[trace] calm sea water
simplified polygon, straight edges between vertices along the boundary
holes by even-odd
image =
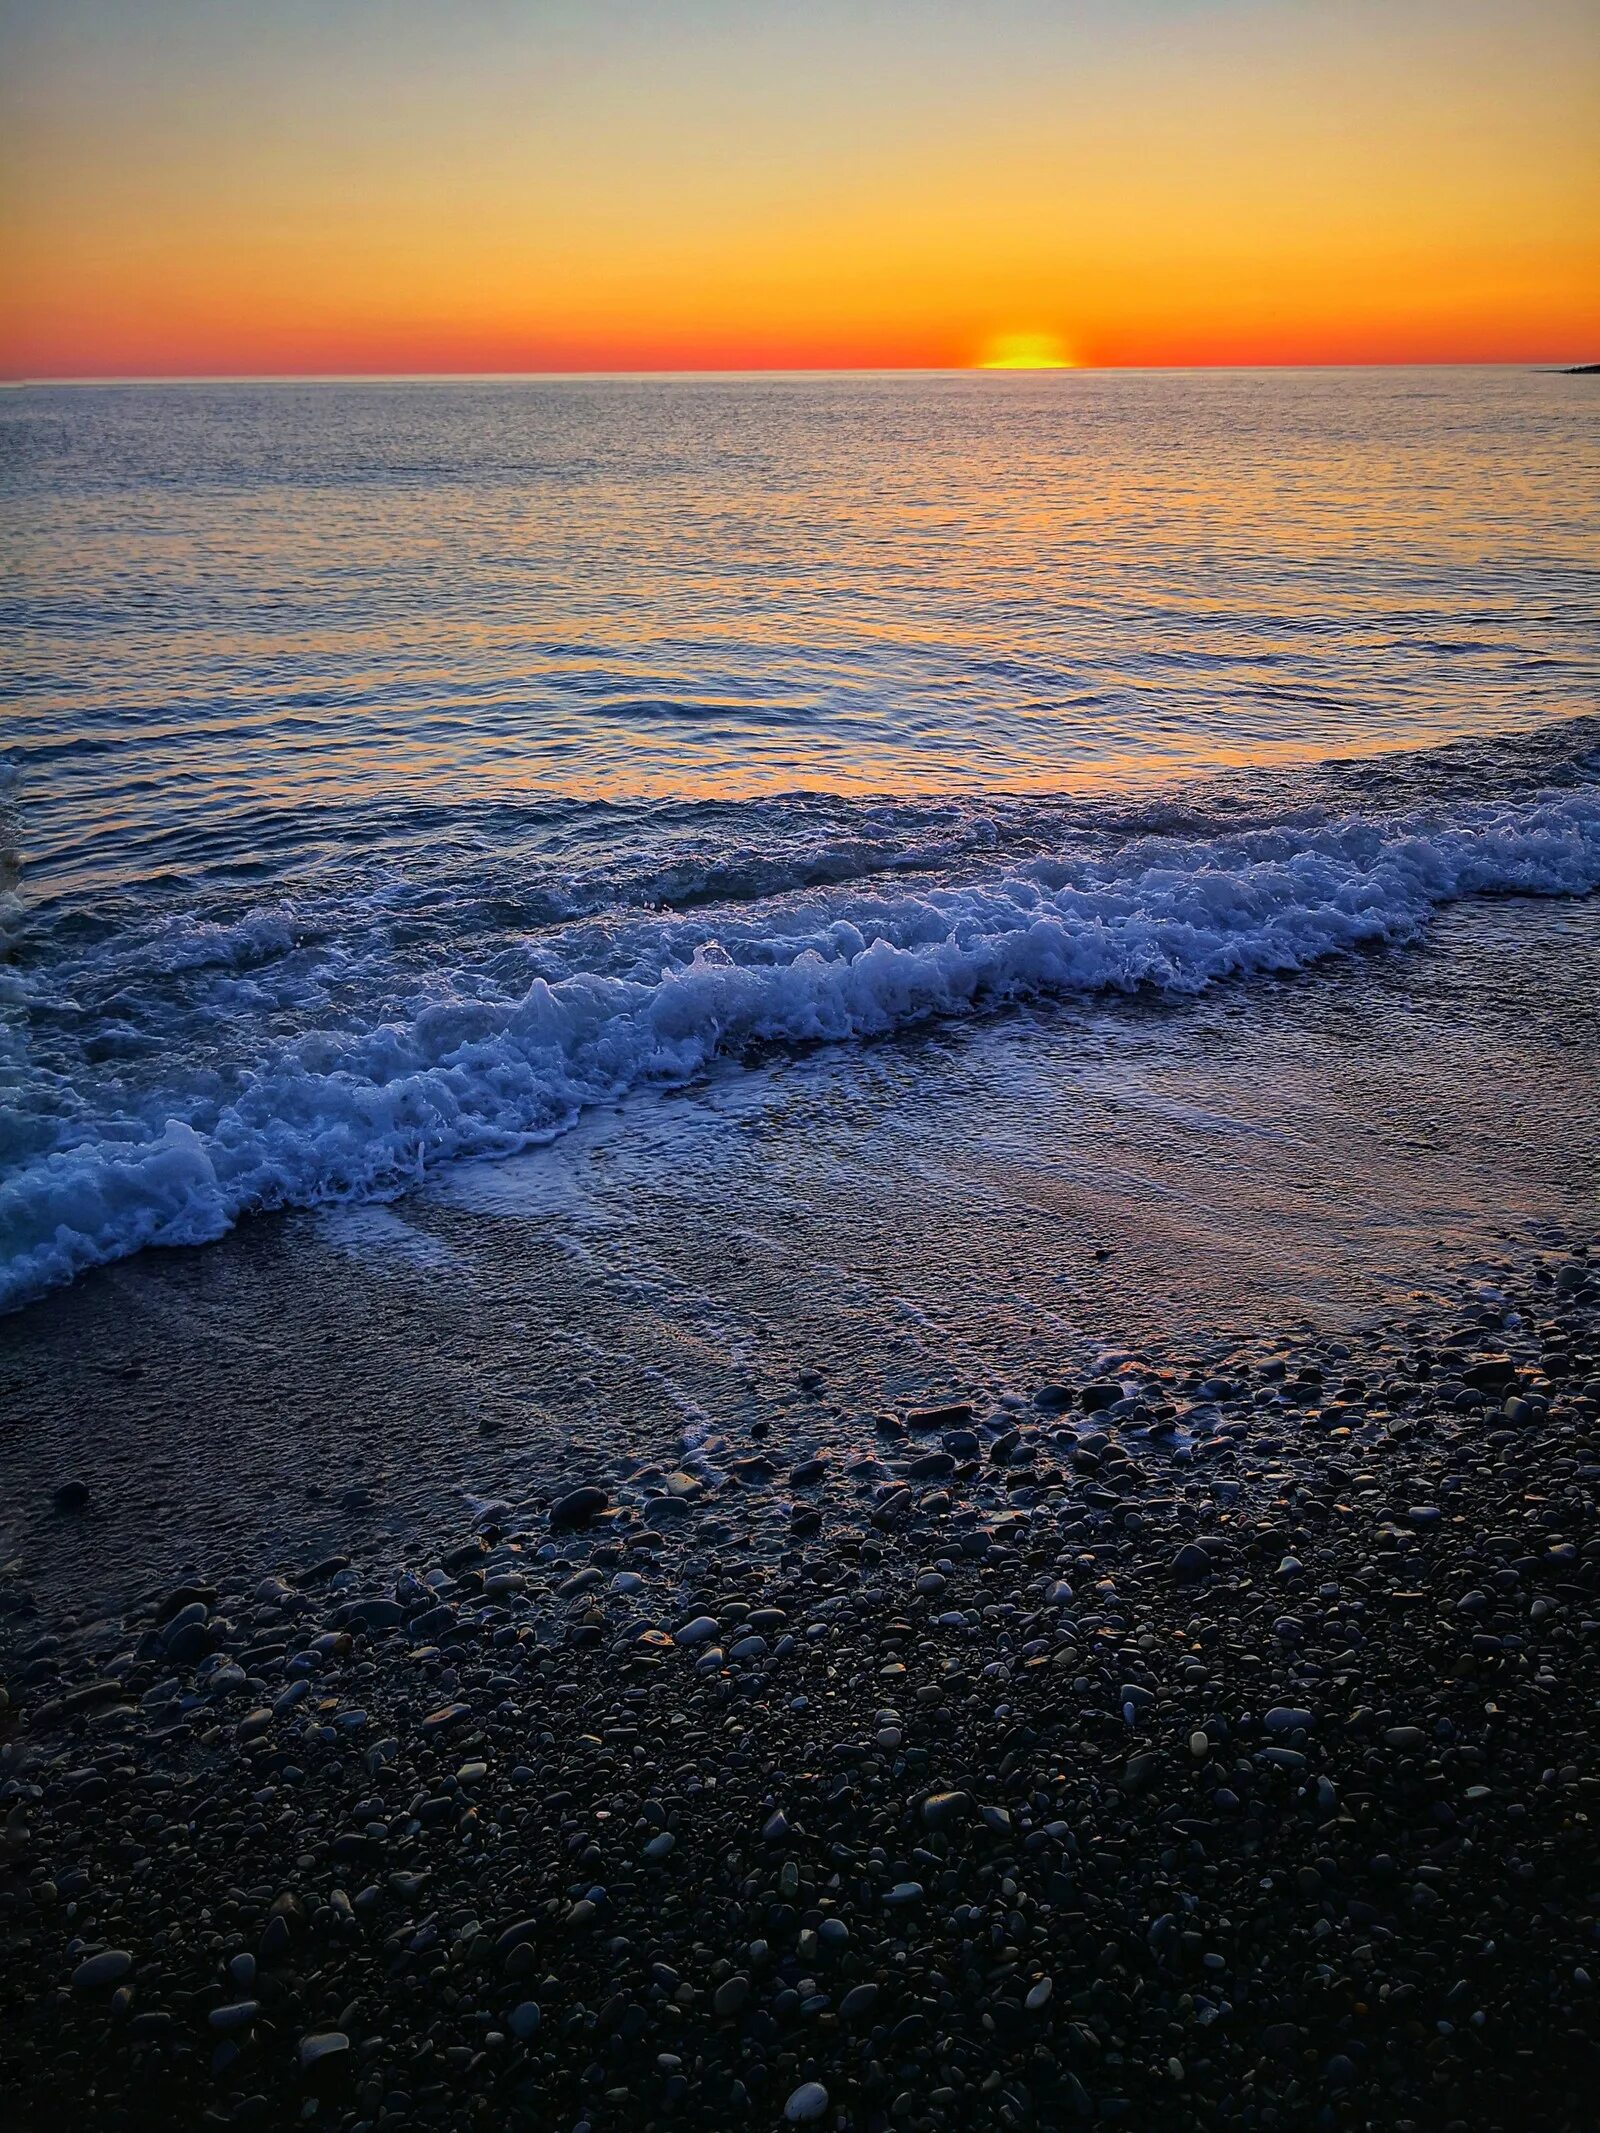
[[[8,574],[0,810],[13,879],[0,916],[0,1302],[14,1302],[147,1244],[210,1240],[257,1208],[386,1197],[453,1158],[513,1153],[565,1130],[586,1107],[799,1043],[857,1038],[1030,999],[1182,995],[1424,933],[1441,904],[1486,894],[1586,895],[1600,885],[1600,399],[1583,378],[1465,371],[388,383],[21,389],[0,397]]]

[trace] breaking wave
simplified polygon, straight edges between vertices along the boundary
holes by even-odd
[[[904,849],[864,805],[858,834],[791,855],[720,863],[702,880],[676,858],[647,876],[666,910],[599,895],[559,913],[509,905],[489,926],[466,878],[417,901],[403,892],[298,909],[292,902],[192,925],[169,919],[136,941],[90,927],[73,951],[0,970],[0,1005],[8,1014],[0,1136],[0,1306],[150,1245],[210,1242],[254,1210],[393,1196],[448,1160],[509,1154],[557,1135],[585,1108],[649,1085],[682,1084],[715,1061],[768,1048],[872,1037],[1021,1000],[1193,994],[1224,980],[1298,970],[1324,957],[1416,935],[1439,905],[1481,894],[1584,895],[1600,887],[1600,792],[1581,786],[1396,809],[1308,815],[1196,833],[1192,810],[1171,810],[1168,827],[1047,833],[1042,811],[954,824],[941,815],[926,839]]]

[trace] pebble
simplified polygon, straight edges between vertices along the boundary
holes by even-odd
[[[79,1963],[73,1972],[72,1983],[75,1989],[86,1992],[98,1991],[120,1983],[132,1972],[134,1965],[131,1953],[123,1950],[109,1949],[88,1957]]]
[[[751,1996],[751,1980],[742,1973],[735,1973],[717,1986],[713,1996],[713,2010],[719,2017],[726,2018],[739,2013],[747,2004]]]
[[[787,2122],[794,2124],[811,2122],[821,2117],[828,2107],[829,2099],[828,2091],[822,2084],[813,2081],[802,2084],[791,2093],[785,2105],[784,2115]]]
[[[552,1507],[549,1516],[551,1528],[558,1530],[579,1529],[590,1524],[608,1508],[609,1498],[606,1491],[594,1485],[582,1485],[563,1494]]]
[[[973,1806],[970,1795],[960,1790],[929,1795],[923,1802],[921,1812],[925,1826],[933,1830],[947,1829],[970,1814]]]
[[[311,2073],[350,2051],[350,2039],[345,2033],[336,2031],[308,2034],[301,2039],[298,2050],[299,2063],[303,2073]]]
[[[1266,1711],[1262,1722],[1266,1731],[1274,1735],[1287,1733],[1297,1730],[1309,1730],[1316,1724],[1311,1711],[1295,1707],[1278,1706]]]
[[[252,1998],[217,2006],[208,2012],[208,2023],[213,2030],[223,2033],[230,2033],[247,2028],[253,2024],[260,2011],[260,2003]]]
[[[714,1618],[704,1615],[690,1618],[674,1632],[674,1641],[681,1646],[691,1648],[705,1644],[718,1635],[718,1625]]]

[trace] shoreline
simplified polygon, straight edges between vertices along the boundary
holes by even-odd
[[[709,1472],[766,1417],[774,1455],[853,1457],[874,1443],[869,1416],[958,1392],[991,1399],[1048,1369],[1081,1379],[1115,1346],[1204,1361],[1264,1327],[1333,1330],[1382,1322],[1425,1290],[1439,1307],[1510,1259],[1584,1232],[1600,1150],[1592,1093],[1600,1025],[1587,975],[1600,951],[1600,899],[1459,906],[1423,944],[1157,1009],[1133,1002],[1101,1017],[1030,1011],[718,1073],[682,1096],[631,1099],[534,1155],[456,1169],[394,1204],[259,1216],[211,1247],[144,1252],[0,1322],[0,1383],[9,1485],[0,1504],[0,1584],[17,1583],[43,1616],[129,1607],[187,1579],[265,1573],[341,1550],[374,1572],[454,1544],[472,1497],[531,1503],[574,1460],[700,1456]],[[88,1515],[63,1520],[51,1497],[71,1477],[90,1486]],[[822,1397],[798,1394],[800,1374],[821,1371]]]
[[[1414,1305],[1344,1339],[1287,1332],[1240,1345],[1217,1379],[1147,1349],[1072,1387],[1030,1383],[995,1410],[884,1414],[873,1458],[779,1465],[758,1415],[718,1479],[601,1459],[540,1499],[484,1507],[452,1548],[383,1579],[330,1557],[231,1580],[226,1565],[78,1638],[9,1612],[1,1623],[5,2097],[17,2127],[243,2125],[385,2126],[1049,2125],[1580,2128],[1600,2069],[1595,2037],[1600,1589],[1600,1241],[1529,1257],[1467,1311]]]

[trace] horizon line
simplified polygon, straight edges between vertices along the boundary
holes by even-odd
[[[1593,366],[1589,358],[1458,358],[1381,360],[1267,360],[1252,362],[1049,364],[1010,367],[986,365],[791,365],[499,370],[220,371],[32,374],[0,377],[0,389],[124,385],[299,384],[491,382],[842,377],[1059,377],[1102,372],[1128,374],[1211,372],[1502,369],[1558,374]]]

